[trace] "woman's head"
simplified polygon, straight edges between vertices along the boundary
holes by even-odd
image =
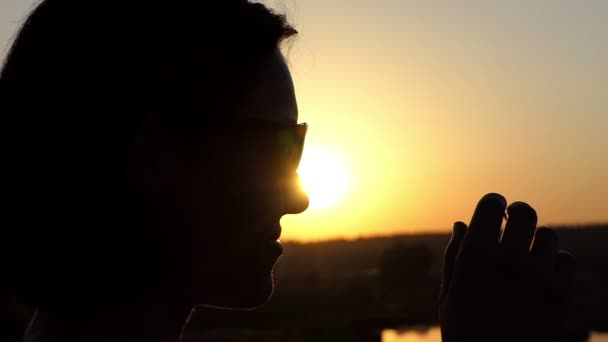
[[[7,58],[0,81],[0,96],[8,149],[9,175],[6,179],[9,199],[10,248],[4,249],[17,258],[11,284],[26,299],[38,305],[50,307],[134,294],[144,287],[169,286],[184,292],[191,302],[230,306],[255,306],[264,303],[272,289],[271,269],[281,251],[275,243],[280,216],[305,210],[308,199],[297,189],[296,163],[283,153],[285,143],[297,151],[301,146],[302,128],[296,126],[297,108],[290,74],[278,48],[283,40],[296,34],[283,18],[261,5],[242,0],[204,1],[102,1],[46,0],[35,9],[23,26]]]

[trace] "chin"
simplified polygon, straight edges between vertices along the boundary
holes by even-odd
[[[208,296],[200,304],[224,308],[237,309],[255,309],[261,307],[269,301],[272,296],[274,288],[274,283],[272,273],[264,277],[255,279],[243,279],[231,281],[230,283],[220,286],[213,296]]]

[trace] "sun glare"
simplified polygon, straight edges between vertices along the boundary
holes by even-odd
[[[304,152],[301,163],[298,170],[302,184],[310,199],[310,205],[309,209],[320,209],[328,207],[337,202],[348,190],[349,180],[347,169],[345,165],[337,155],[326,149],[321,149],[313,147],[309,148],[307,147]]]

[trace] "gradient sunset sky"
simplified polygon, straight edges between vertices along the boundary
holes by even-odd
[[[478,199],[487,192],[501,192],[509,201],[524,200],[538,210],[540,224],[577,224],[608,221],[608,20],[608,1],[518,0],[507,1],[301,0],[269,1],[270,5],[285,13],[301,34],[285,48],[294,78],[300,109],[300,120],[310,125],[306,149],[328,151],[341,160],[347,169],[349,184],[345,194],[335,204],[283,219],[284,238],[311,240],[408,232],[447,231],[455,220],[468,221]],[[30,0],[1,0],[0,5],[0,49],[2,56],[23,17],[35,2]]]

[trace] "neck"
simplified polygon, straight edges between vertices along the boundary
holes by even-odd
[[[103,304],[77,309],[63,308],[59,310],[39,310],[36,314],[29,326],[23,341],[28,342],[53,342],[57,341],[72,342],[80,341],[103,342],[130,342],[135,341],[158,342],[180,342],[183,327],[187,320],[192,308],[181,301],[173,300],[168,296],[156,296],[145,296],[144,299],[133,301],[107,301]]]

